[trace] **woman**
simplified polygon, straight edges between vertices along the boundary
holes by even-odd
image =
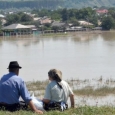
[[[68,97],[70,97],[71,107],[74,107],[74,96],[73,92],[70,87],[66,81],[62,80],[62,72],[60,70],[52,69],[48,72],[49,80],[51,81],[47,86],[44,97],[43,102],[46,104],[48,104],[52,102],[63,102],[67,104]]]

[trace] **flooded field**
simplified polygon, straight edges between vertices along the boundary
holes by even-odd
[[[7,68],[10,61],[17,60],[22,67],[20,71],[20,76],[26,81],[40,80],[44,80],[48,79],[47,74],[48,71],[52,68],[56,68],[61,70],[63,74],[63,79],[87,79],[98,78],[101,76],[104,78],[114,78],[115,76],[115,69],[114,71],[115,65],[115,32],[105,32],[99,33],[101,32],[97,33],[76,33],[64,35],[57,35],[47,36],[49,35],[41,36],[25,36],[1,37],[0,40],[0,75],[1,76],[6,73],[7,73]]]
[[[115,79],[104,79],[101,77],[98,79],[86,79],[82,80],[76,79],[67,80],[67,81],[74,92],[75,96],[75,102],[76,106],[86,106],[84,105],[91,106],[115,106]],[[34,93],[35,96],[41,99],[43,98],[44,92],[46,87],[49,82],[48,80],[44,81],[41,82],[39,81],[31,82],[27,82],[27,86],[29,90],[31,95]],[[68,99],[68,101],[70,107],[70,103]]]

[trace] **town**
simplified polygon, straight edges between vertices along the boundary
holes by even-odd
[[[41,10],[35,9],[30,12],[24,12],[20,11],[16,12],[15,11],[11,12],[5,12],[1,11],[0,14],[0,36],[23,35],[35,34],[58,33],[65,33],[69,32],[86,31],[95,31],[99,30],[99,31],[115,29],[115,8],[107,8],[109,9],[101,8],[96,8],[86,7],[88,8],[76,9],[69,9],[63,8],[65,9],[51,10],[43,9]]]

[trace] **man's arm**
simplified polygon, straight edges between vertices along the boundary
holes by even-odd
[[[37,109],[34,105],[31,98],[26,86],[25,82],[23,80],[20,87],[20,94],[23,99],[30,107],[33,111],[39,114],[43,114],[43,112]]]
[[[74,108],[75,106],[74,98],[74,94],[71,94],[70,97],[71,107]]]
[[[36,108],[33,103],[32,100],[28,103],[30,107],[34,112],[35,112],[39,114],[43,114],[44,113],[40,110],[36,109]]]

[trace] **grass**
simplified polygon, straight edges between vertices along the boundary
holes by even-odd
[[[84,105],[86,106],[78,106],[78,107],[73,109],[69,109],[63,112],[58,111],[54,111],[44,112],[44,115],[115,115],[115,107],[111,105],[109,106],[100,106],[100,107],[96,105],[94,106],[90,106]],[[77,89],[74,90],[75,95],[92,96],[96,97],[101,96],[105,96],[109,94],[115,94],[115,87],[111,87],[107,86],[100,87],[96,89],[95,89],[92,87],[90,87],[86,86],[85,88]],[[46,87],[49,82],[48,80],[44,81],[40,81],[26,82],[27,88],[28,86],[29,91],[42,91],[40,90],[44,91]],[[0,111],[0,115],[37,115],[37,114],[31,111],[19,111],[11,113],[12,112],[4,111]],[[74,81],[68,80],[67,82],[71,85],[74,83],[72,82]],[[83,82],[78,80],[77,80],[75,81],[73,82]],[[110,83],[114,83],[112,82],[110,79]],[[82,83],[84,83],[89,81],[85,81]],[[103,79],[100,80],[103,81]],[[99,80],[98,82],[100,82]]]
[[[28,90],[31,91],[32,90],[33,91],[40,90],[44,90],[49,82],[48,80],[44,81],[40,81],[26,82],[26,83]]]
[[[103,87],[96,89],[94,89],[90,87],[89,88],[85,88],[76,90],[74,90],[75,95],[79,95],[92,96],[96,97],[99,96],[106,96],[110,94],[115,94],[115,87]]]
[[[75,95],[90,96],[95,96],[93,97],[100,96],[106,96],[110,94],[115,94],[115,87],[113,87],[105,86],[94,89],[95,88],[88,86],[90,87],[87,86],[85,87],[84,87],[80,89],[75,89],[73,90]],[[36,92],[35,95],[36,96],[44,95],[44,90],[45,92],[46,87],[49,82],[48,80],[44,81],[38,81],[28,82],[26,83],[27,87],[30,92],[33,91],[31,92]],[[69,84],[71,88],[73,84],[72,85],[72,81],[67,81]],[[76,82],[78,82],[77,80]],[[112,84],[112,81],[111,82]]]
[[[57,111],[55,111],[45,112],[44,115],[115,115],[115,107],[111,107],[107,106],[98,107],[94,106],[94,107],[85,106],[83,107],[78,107],[74,109],[69,109],[63,112]],[[37,114],[30,111],[20,111],[11,113],[11,112],[4,111],[0,111],[0,115],[37,115]]]

